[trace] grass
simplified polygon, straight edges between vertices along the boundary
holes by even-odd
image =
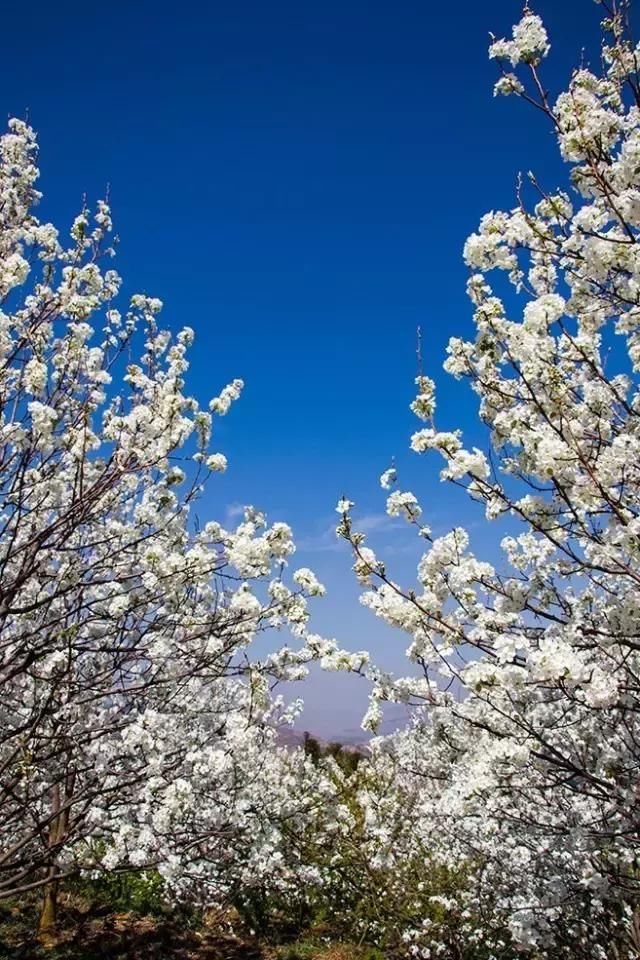
[[[384,955],[375,948],[344,943],[338,944],[320,945],[312,940],[306,940],[280,949],[276,954],[277,960],[385,960]]]

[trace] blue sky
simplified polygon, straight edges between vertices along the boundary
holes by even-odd
[[[369,647],[385,666],[403,671],[405,638],[384,629],[359,605],[347,551],[331,536],[336,498],[348,493],[397,579],[409,579],[417,552],[406,530],[387,522],[377,478],[395,454],[404,486],[417,492],[436,533],[467,521],[478,553],[492,548],[478,512],[436,482],[436,467],[408,453],[417,325],[423,327],[425,366],[439,385],[439,423],[443,429],[459,426],[482,441],[474,422],[475,401],[469,391],[440,372],[448,337],[472,332],[461,245],[484,211],[513,205],[516,173],[533,168],[548,187],[563,182],[551,132],[523,103],[491,97],[496,68],[485,57],[489,30],[504,36],[522,12],[516,0],[468,0],[439,4],[423,0],[326,0],[321,4],[283,0],[166,4],[117,0],[108,4],[34,1],[29,8],[29,26],[15,3],[4,11],[4,33],[17,39],[3,51],[3,102],[6,115],[28,115],[40,137],[44,215],[61,226],[71,220],[85,194],[95,200],[108,184],[120,243],[117,265],[129,289],[147,292],[165,301],[164,321],[174,329],[188,323],[197,333],[189,386],[204,400],[238,375],[246,381],[246,392],[218,431],[218,447],[230,457],[229,473],[213,483],[199,512],[218,519],[242,503],[253,503],[293,525],[300,547],[297,562],[314,567],[330,592],[316,607],[315,627],[353,648]],[[541,0],[535,7],[549,27],[553,49],[545,72],[552,94],[560,90],[583,45],[595,52],[599,11],[590,0]],[[315,676],[306,692],[308,728],[333,736],[357,727],[368,691],[357,678]]]

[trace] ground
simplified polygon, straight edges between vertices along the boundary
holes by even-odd
[[[0,960],[115,960],[383,960],[382,954],[350,944],[322,944],[311,937],[299,942],[282,946],[270,946],[237,938],[221,931],[218,923],[205,923],[192,928],[187,919],[150,917],[129,913],[103,913],[66,909],[56,935],[40,942],[33,935],[33,915],[18,906],[5,908],[0,917]]]

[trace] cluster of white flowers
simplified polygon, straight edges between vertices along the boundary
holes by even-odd
[[[391,467],[384,471],[380,478],[380,484],[383,489],[387,490],[391,489],[397,478],[397,473],[395,468]]]
[[[571,165],[571,192],[546,193],[531,174],[532,205],[523,184],[515,210],[487,214],[465,246],[476,336],[450,339],[445,369],[475,390],[492,455],[464,445],[462,430],[438,430],[434,381],[420,373],[412,409],[421,422],[410,448],[444,459],[441,476],[484,504],[487,519],[509,518],[500,561],[479,560],[463,527],[433,538],[414,493],[398,489],[395,465],[380,476],[390,517],[404,517],[425,545],[412,587],[401,586],[358,530],[352,500],[339,499],[337,533],[350,543],[364,606],[404,636],[411,675],[397,678],[375,665],[366,651],[350,652],[308,630],[308,599],[324,595],[324,587],[306,566],[286,575],[295,546],[291,529],[248,506],[235,529],[191,520],[204,477],[227,469],[225,455],[210,450],[215,416],[226,414],[244,385],[236,379],[204,409],[184,390],[192,329],[173,336],[158,327],[161,301],[138,294],[123,314],[114,307],[121,280],[101,265],[112,226],[107,204],[80,211],[66,248],[54,228],[35,219],[35,136],[26,124],[14,120],[0,142],[0,675],[0,897],[40,885],[50,892],[67,873],[155,866],[173,894],[215,901],[232,888],[295,892],[303,883],[338,888],[351,856],[369,882],[384,875],[390,903],[408,897],[400,941],[408,957],[528,957],[532,960],[599,960],[630,956],[640,922],[638,771],[640,764],[640,231],[640,87],[636,51],[617,12],[609,21],[601,76],[582,67],[553,105],[537,72],[550,47],[541,20],[527,9],[511,40],[494,41],[489,55],[511,63],[495,89],[534,100],[553,125],[561,157]],[[416,708],[407,729],[374,741],[356,791],[345,800],[340,770],[279,749],[276,728],[296,715],[271,692],[275,681],[300,680],[313,660],[327,670],[360,673],[372,683],[364,727],[378,730],[385,700]],[[286,629],[300,647],[284,646],[258,661],[250,652],[254,637],[270,628]],[[326,851],[317,863],[304,860],[312,846]],[[339,845],[357,830],[358,848]],[[425,878],[409,888],[409,869]]]
[[[511,40],[502,39],[493,41],[489,49],[489,56],[498,60],[507,59],[514,68],[519,64],[537,64],[549,51],[550,47],[546,31],[540,17],[528,11],[520,22],[514,26]]]
[[[196,891],[202,900],[218,900],[230,887],[249,886],[268,876],[273,887],[294,890],[309,865],[291,852],[297,834],[315,823],[318,831],[341,831],[349,820],[330,779],[303,758],[278,747],[278,724],[291,722],[295,711],[271,695],[271,680],[301,679],[314,658],[339,669],[360,670],[367,656],[342,653],[334,642],[306,639],[307,599],[325,593],[312,571],[302,567],[286,585],[286,565],[295,548],[290,528],[249,507],[235,530],[211,521],[199,527],[193,512],[205,473],[226,470],[226,456],[210,450],[213,414],[225,414],[240,394],[243,381],[233,380],[205,410],[183,389],[193,331],[187,327],[175,336],[157,327],[162,301],[136,294],[122,314],[113,304],[121,283],[114,271],[101,268],[112,226],[108,205],[100,201],[94,214],[85,208],[72,224],[70,245],[64,248],[55,229],[35,219],[36,139],[28,125],[14,119],[0,142],[0,380],[0,770],[0,898],[42,885],[51,896],[59,877],[76,872],[154,866],[177,897]],[[268,628],[288,628],[303,641],[298,652],[284,646],[261,661],[249,655],[251,640]]]
[[[417,520],[422,512],[417,500],[413,493],[409,492],[393,491],[387,499],[386,511],[390,517],[403,516],[409,521]]]
[[[464,246],[476,327],[474,340],[450,339],[445,370],[471,382],[493,453],[465,449],[461,430],[437,430],[432,382],[421,376],[413,412],[426,423],[410,440],[416,453],[435,451],[446,461],[441,476],[484,503],[489,520],[506,515],[521,528],[502,539],[504,561],[494,565],[477,559],[462,528],[431,541],[417,568],[418,589],[401,586],[367,546],[350,503],[338,532],[351,543],[365,606],[409,637],[408,656],[421,672],[398,681],[369,665],[366,671],[374,685],[364,726],[378,726],[384,699],[421,704],[409,729],[375,741],[370,766],[390,789],[362,795],[374,864],[395,864],[399,874],[410,859],[423,857],[425,876],[436,871],[459,880],[431,898],[440,920],[424,905],[404,934],[409,956],[459,956],[480,942],[483,956],[588,959],[630,955],[640,907],[637,772],[640,761],[640,379],[640,275],[639,244],[640,84],[637,58],[617,6],[605,27],[614,37],[604,48],[602,76],[583,68],[573,74],[568,90],[551,103],[537,71],[550,46],[541,20],[527,8],[511,39],[493,42],[490,57],[508,61],[518,74],[504,73],[496,90],[533,99],[551,122],[562,158],[571,165],[571,192],[546,193],[530,174],[533,205],[526,204],[526,184],[513,211],[488,213]],[[389,513],[415,515],[414,495],[393,492],[388,499]],[[443,945],[441,919],[447,914],[457,947]],[[388,470],[380,480],[386,490],[397,477]]]
[[[237,400],[240,396],[241,392],[244,387],[244,382],[239,379],[235,379],[232,383],[226,386],[222,391],[219,396],[211,400],[209,405],[211,411],[223,416],[228,412],[233,401]]]
[[[221,453],[216,453],[208,456],[205,461],[207,467],[214,472],[225,472],[227,468],[227,459],[225,455]]]

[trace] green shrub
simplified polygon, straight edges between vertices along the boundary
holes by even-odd
[[[155,869],[137,872],[105,873],[95,878],[80,878],[69,883],[68,889],[87,899],[92,905],[103,905],[114,912],[132,912],[157,916],[166,913],[167,905],[164,895],[164,881]]]

